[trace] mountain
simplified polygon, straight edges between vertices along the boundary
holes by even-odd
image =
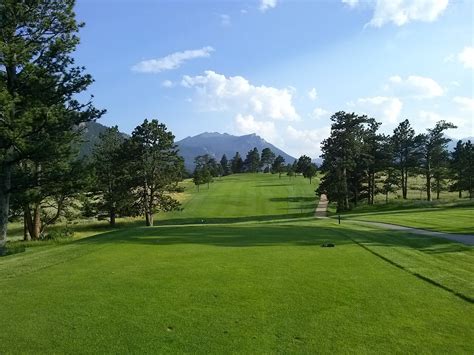
[[[83,124],[79,127],[82,131],[83,136],[82,137],[82,142],[79,147],[79,156],[82,157],[91,155],[94,147],[99,141],[99,136],[106,131],[109,127],[96,122],[88,122]],[[122,133],[123,136],[127,138],[130,137],[126,134]]]
[[[460,140],[464,143],[468,141],[469,139],[473,144],[474,142],[474,137],[468,137],[460,139],[449,138],[452,140],[448,143],[447,147],[450,152],[454,151],[454,149],[456,146],[458,141]]]
[[[185,138],[177,143],[180,153],[180,155],[184,157],[186,169],[190,171],[194,170],[194,157],[201,155],[208,154],[213,157],[219,162],[223,154],[226,154],[229,161],[236,153],[238,151],[244,160],[248,152],[255,147],[261,152],[265,148],[269,148],[274,152],[276,156],[280,155],[285,159],[285,163],[292,163],[296,159],[255,134],[236,136],[225,133],[210,132],[206,132],[195,136]]]

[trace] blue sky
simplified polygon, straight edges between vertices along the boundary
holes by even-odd
[[[331,114],[342,109],[370,115],[380,121],[385,132],[391,132],[400,120],[408,118],[419,133],[441,119],[449,120],[460,127],[447,133],[454,138],[474,136],[474,6],[471,0],[304,0],[201,1],[197,0],[166,1],[154,0],[77,0],[76,11],[78,18],[87,24],[80,34],[81,43],[76,54],[77,62],[86,67],[96,80],[89,90],[97,107],[106,108],[108,112],[100,121],[107,125],[118,125],[121,130],[129,133],[146,118],[156,118],[165,123],[178,139],[206,131],[226,132],[236,134],[256,133],[295,156],[303,154],[318,157],[320,141],[328,135]]]

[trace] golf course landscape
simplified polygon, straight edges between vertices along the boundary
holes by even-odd
[[[472,247],[438,238],[385,230],[353,222],[353,218],[387,221],[456,233],[472,233],[473,205],[452,206],[445,209],[383,214],[367,214],[363,217],[344,217],[341,224],[334,218],[315,218],[317,177],[310,186],[306,178],[260,174],[236,174],[216,179],[209,187],[201,186],[199,193],[190,180],[183,181],[184,192],[176,196],[182,203],[183,210],[156,215],[154,227],[142,227],[142,221],[119,220],[116,228],[110,228],[103,222],[83,222],[72,225],[76,236],[67,242],[31,242],[25,252],[0,258],[0,288],[2,295],[0,353],[137,353],[152,352],[181,353],[326,353],[439,353],[473,354],[474,346],[474,252]],[[335,247],[320,247],[331,242]]]

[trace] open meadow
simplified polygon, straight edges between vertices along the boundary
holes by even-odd
[[[474,251],[471,247],[441,239],[383,230],[330,219],[315,219],[313,215],[316,202],[313,185],[301,177],[291,178],[265,174],[238,174],[219,179],[198,191],[188,182],[181,198],[184,210],[158,215],[154,227],[143,227],[136,222],[124,223],[111,232],[101,224],[77,225],[79,238],[74,241],[27,248],[26,252],[0,258],[0,286],[3,302],[0,312],[4,332],[0,333],[0,353],[122,353],[126,352],[253,353],[285,352],[302,353],[352,352],[357,353],[472,353],[474,349]],[[335,243],[335,248],[322,248],[321,243]]]

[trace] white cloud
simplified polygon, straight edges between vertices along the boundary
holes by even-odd
[[[321,141],[328,137],[330,133],[330,126],[322,127],[318,129],[308,130],[300,130],[290,125],[286,128],[285,137],[285,148],[297,157],[304,154],[314,158],[318,157],[321,153],[320,147]]]
[[[307,93],[308,97],[311,101],[315,101],[317,99],[318,95],[318,94],[315,88],[313,88]]]
[[[270,9],[275,8],[277,4],[277,0],[260,0],[260,7],[259,7],[262,12],[264,12]]]
[[[358,5],[359,4],[359,0],[342,0],[342,3],[346,4],[350,7],[352,8]]]
[[[315,108],[312,113],[312,117],[316,119],[319,119],[329,117],[330,113],[330,112],[324,109],[320,108]]]
[[[380,27],[388,23],[392,23],[398,26],[401,26],[413,21],[433,22],[444,12],[448,5],[449,0],[369,0],[361,2],[357,0],[342,0],[343,3],[348,4],[351,8],[363,4],[374,8],[373,16],[367,25],[375,27]]]
[[[474,112],[474,99],[469,97],[463,97],[457,96],[453,98],[453,102],[459,105],[462,111],[469,111]]]
[[[474,69],[474,47],[465,47],[458,55],[458,60],[463,64],[465,68],[469,68]]]
[[[181,83],[184,87],[196,89],[203,110],[212,111],[234,111],[243,115],[251,115],[257,118],[293,121],[300,119],[293,104],[293,91],[287,88],[283,89],[279,89],[262,85],[258,86],[252,85],[248,80],[243,77],[239,76],[230,77],[210,71],[206,71],[203,76],[184,76]]]
[[[166,88],[170,88],[174,86],[174,83],[172,81],[168,80],[164,80],[161,85]]]
[[[466,116],[462,116],[444,115],[434,112],[421,110],[418,115],[420,120],[413,120],[413,124],[415,129],[420,132],[424,132],[428,128],[432,128],[438,122],[442,120],[452,123],[457,126],[457,129],[450,129],[447,133],[448,136],[455,138],[463,138],[469,136],[473,134],[473,126],[472,117]]]
[[[221,25],[225,27],[231,25],[231,17],[229,15],[225,14],[221,14],[219,15],[221,20]]]
[[[251,115],[244,115],[238,114],[235,118],[234,122],[236,131],[240,134],[248,134],[255,133],[262,137],[266,140],[274,143],[278,136],[276,130],[274,122],[270,121],[258,121]]]
[[[412,75],[404,79],[399,76],[393,76],[389,78],[389,84],[386,88],[394,90],[397,95],[412,97],[419,99],[438,97],[444,95],[444,89],[434,80],[430,78]]]
[[[214,50],[214,48],[209,46],[198,49],[192,50],[187,50],[180,52],[176,52],[164,57],[156,59],[145,60],[138,63],[132,67],[133,71],[145,73],[159,73],[168,70],[176,69],[180,67],[183,63],[192,59],[199,58],[209,57]]]
[[[376,119],[376,120],[384,123],[393,124],[397,123],[403,104],[401,100],[396,97],[391,97],[378,96],[374,97],[359,98],[356,102],[350,102],[347,104],[351,107],[363,111],[359,113],[365,114]]]

